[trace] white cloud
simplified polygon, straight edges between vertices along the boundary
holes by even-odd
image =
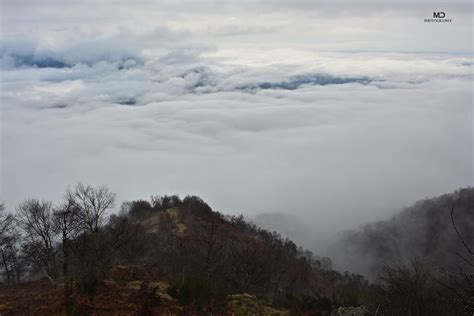
[[[472,57],[470,53],[470,14],[460,10],[466,4],[450,5],[457,22],[447,27],[422,24],[422,19],[433,10],[431,3],[415,7],[396,7],[392,4],[349,6],[341,13],[336,11],[337,5],[315,5],[301,0],[292,7],[282,2],[261,5],[229,3],[220,5],[180,3],[146,4],[121,6],[105,2],[92,8],[90,2],[21,2],[4,3],[1,72],[1,196],[11,208],[22,199],[31,195],[58,199],[67,185],[77,180],[100,184],[109,184],[122,200],[167,193],[198,194],[221,211],[254,214],[261,212],[281,212],[310,217],[320,237],[328,232],[383,216],[392,209],[422,197],[451,191],[460,186],[473,185],[472,122]],[[396,51],[423,51],[427,50],[450,52],[431,54],[403,54]],[[331,52],[327,50],[351,50],[360,52]],[[385,49],[385,53],[360,53]]]

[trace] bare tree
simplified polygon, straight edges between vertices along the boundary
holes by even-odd
[[[69,193],[73,196],[75,203],[79,209],[78,216],[81,223],[85,229],[91,232],[97,232],[104,224],[106,211],[113,207],[115,199],[115,194],[111,192],[107,186],[100,186],[95,188],[89,185],[85,185],[81,183],[78,183],[73,191]]]
[[[55,242],[56,234],[54,230],[53,215],[52,217],[53,209],[51,201],[41,201],[37,199],[27,199],[18,206],[17,213],[17,219],[25,234],[29,244],[26,248],[31,258],[42,268],[44,273],[50,280],[54,284],[58,274],[56,263],[56,255]]]
[[[218,224],[216,221],[212,219],[208,221],[201,224],[201,228],[197,234],[196,241],[198,246],[196,249],[196,256],[201,262],[205,276],[209,279],[213,274],[214,270],[219,261],[222,261],[221,254],[224,246],[224,242],[221,237],[222,237]]]
[[[268,249],[263,246],[261,241],[253,238],[246,238],[230,244],[230,259],[232,263],[230,267],[229,276],[230,281],[236,288],[239,292],[247,292],[251,291],[256,292],[265,286],[271,276],[270,267],[268,264],[269,256]]]
[[[460,252],[456,252],[456,255],[466,264],[467,268],[465,269],[459,267],[458,271],[449,271],[448,276],[450,283],[448,287],[455,296],[458,301],[463,305],[464,313],[466,315],[473,315],[474,311],[474,273],[472,273],[472,269],[474,268],[474,252],[470,246],[465,240],[455,222],[454,214],[455,210],[455,203],[453,203],[450,214],[452,226],[465,250],[466,255],[461,254]],[[467,272],[469,268],[471,272]]]
[[[112,215],[110,218],[107,231],[110,239],[110,248],[113,248],[117,253],[114,259],[123,260],[128,263],[133,263],[144,255],[146,251],[146,232],[141,224],[133,221],[124,216]]]
[[[6,239],[9,235],[14,226],[14,219],[13,215],[6,213],[5,209],[4,204],[3,202],[0,202],[0,247],[2,246],[4,242],[6,242],[5,237]]]
[[[440,290],[437,285],[433,272],[424,262],[419,259],[414,259],[410,264],[390,265],[385,265],[376,282],[379,292],[373,293],[375,301],[379,306],[379,312],[383,315],[405,315],[409,316],[440,315],[453,315],[453,307],[440,296]]]
[[[79,208],[75,200],[72,192],[69,189],[65,194],[63,203],[54,210],[53,217],[54,226],[55,232],[59,234],[61,239],[61,245],[63,257],[63,262],[62,270],[64,278],[68,276],[69,269],[70,247],[70,241],[80,232],[79,217]]]
[[[8,285],[11,283],[12,273],[8,254],[10,247],[12,243],[12,238],[11,233],[13,229],[13,215],[5,213],[5,208],[3,202],[0,202],[0,252],[2,267],[4,271],[6,284]]]
[[[20,246],[20,242],[19,234],[14,230],[10,235],[5,238],[2,247],[0,247],[0,258],[5,275],[6,284],[9,285],[15,283],[19,283],[23,274],[25,270],[26,265],[26,261],[21,251]]]
[[[106,223],[106,212],[114,206],[115,194],[110,191],[108,187],[104,186],[95,187],[78,183],[74,189],[66,191],[66,201],[63,207],[68,211],[62,214],[63,223],[62,228],[65,228],[64,221],[68,222],[68,232],[64,231],[66,240],[71,247],[74,261],[72,267],[75,268],[73,273],[81,290],[86,292],[92,298],[96,293],[99,282],[104,277],[112,262],[114,246],[111,239],[104,226]],[[69,234],[73,233],[77,235],[74,239],[69,242]]]
[[[8,285],[14,282],[19,282],[25,266],[24,261],[20,253],[19,244],[19,234],[15,226],[14,215],[6,213],[3,202],[0,202],[0,258],[3,270],[4,270],[6,284]]]
[[[450,214],[452,225],[458,237],[464,248],[468,253],[469,255],[474,257],[474,252],[467,243],[464,239],[458,228],[455,222],[454,215],[455,207],[455,203],[453,203],[450,213]],[[456,254],[459,256],[466,262],[471,266],[474,266],[474,264],[471,260],[467,259],[458,253]]]

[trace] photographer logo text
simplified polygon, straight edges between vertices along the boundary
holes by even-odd
[[[433,12],[432,16],[434,17],[430,18],[426,18],[425,17],[424,22],[443,23],[449,23],[453,22],[453,19],[446,18],[446,13],[441,11],[437,11],[439,12]]]

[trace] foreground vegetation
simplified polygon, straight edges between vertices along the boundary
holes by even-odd
[[[384,266],[376,282],[370,283],[361,276],[332,270],[329,259],[317,257],[274,232],[263,230],[245,221],[242,216],[226,216],[214,211],[200,197],[156,196],[149,201],[140,200],[123,203],[119,214],[107,216],[115,201],[115,195],[106,187],[95,187],[79,184],[67,190],[60,204],[28,198],[18,206],[15,214],[6,213],[2,205],[0,213],[0,252],[4,285],[0,290],[0,314],[63,315],[169,315],[207,314],[228,315],[447,315],[459,314],[472,315],[473,299],[472,274],[462,269],[458,275],[450,273],[440,274],[420,260],[395,266]],[[464,259],[470,262],[472,253],[468,253]]]

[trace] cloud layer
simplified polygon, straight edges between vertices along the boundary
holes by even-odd
[[[316,232],[295,237],[308,245],[320,244],[334,231],[383,217],[392,210],[420,198],[451,191],[460,186],[473,185],[472,82],[472,57],[469,44],[470,23],[460,8],[467,4],[452,5],[451,13],[456,13],[457,24],[435,30],[421,22],[426,10],[422,5],[411,12],[408,6],[396,10],[388,3],[383,4],[384,10],[369,9],[363,19],[354,13],[372,6],[349,6],[347,13],[339,13],[330,6],[299,2],[291,8],[277,1],[270,11],[267,5],[194,5],[193,10],[184,10],[184,5],[165,3],[157,9],[151,4],[121,7],[107,2],[86,15],[87,2],[44,2],[33,15],[29,10],[37,4],[20,1],[5,5],[0,64],[2,79],[1,104],[1,196],[12,209],[21,199],[33,195],[57,200],[67,185],[77,180],[98,184],[106,183],[117,193],[120,201],[166,193],[199,194],[219,211],[250,214],[274,212],[299,215]],[[425,50],[440,50],[439,37],[449,44],[452,36],[457,37],[447,51],[431,54]],[[436,31],[438,40],[419,41]],[[324,28],[316,27],[315,18],[324,23]],[[405,25],[418,27],[409,33]],[[399,53],[418,50],[426,53]],[[405,27],[396,23],[403,18]]]

